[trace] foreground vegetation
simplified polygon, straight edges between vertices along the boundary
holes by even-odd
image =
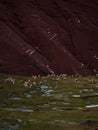
[[[81,77],[68,77],[65,75],[56,76],[52,75],[51,76],[49,75],[46,77],[35,76],[31,77],[22,77],[12,76],[0,75],[0,130],[69,130],[73,129],[74,130],[98,130],[98,78],[97,76]]]

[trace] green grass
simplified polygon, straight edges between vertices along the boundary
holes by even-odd
[[[98,83],[98,77],[96,76],[80,77],[67,77],[63,75],[59,76],[35,77],[26,77],[14,76],[0,75],[0,130],[7,130],[11,129],[12,130],[72,130],[70,129],[77,130],[93,130],[98,129],[97,120],[98,122],[98,90],[96,87],[97,81]],[[9,78],[11,78],[15,80],[14,85],[11,81],[7,82],[5,81]],[[25,87],[24,83],[29,80],[30,83],[29,83],[28,87]],[[41,85],[48,86],[48,87],[43,89],[40,87]],[[76,82],[76,78],[80,82],[78,83]],[[30,84],[32,84],[31,88]]]

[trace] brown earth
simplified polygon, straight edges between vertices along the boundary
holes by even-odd
[[[65,73],[71,75],[79,74],[84,75],[93,75],[98,73],[98,0],[0,0],[0,73],[19,75],[29,75],[27,76],[36,75],[41,75],[54,74],[52,73],[59,74]]]

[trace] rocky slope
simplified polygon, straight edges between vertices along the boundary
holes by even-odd
[[[29,75],[27,76],[36,75],[58,74],[65,73],[71,75],[79,74],[83,75],[96,74],[98,73],[98,1],[96,0],[38,0],[15,0],[17,1],[11,0],[0,0],[0,73],[12,74],[17,75]]]

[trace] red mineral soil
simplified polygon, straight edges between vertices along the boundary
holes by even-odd
[[[98,0],[0,0],[0,73],[18,75],[24,75],[28,76],[37,75],[57,74],[61,74],[76,75],[77,74],[85,76],[86,75],[94,75],[98,73]]]

